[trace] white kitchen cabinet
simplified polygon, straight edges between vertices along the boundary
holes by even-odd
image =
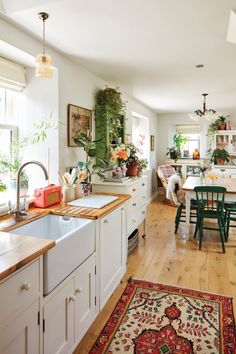
[[[0,331],[0,354],[39,354],[40,352],[39,335],[40,337],[40,328],[38,322],[39,301],[37,301],[31,305],[20,315],[2,329]]]
[[[67,278],[59,287],[52,291],[48,298],[45,298],[45,302],[43,312],[43,340],[44,354],[67,354],[72,353],[73,350],[82,338],[96,317],[95,290],[95,258],[93,254]]]
[[[122,278],[125,272],[126,260],[126,256],[123,252],[127,252],[125,244],[127,238],[125,230],[123,229],[124,221],[124,208],[118,208],[99,220],[99,290],[100,310],[103,308],[108,299],[114,291],[118,285]]]
[[[72,280],[68,283],[53,296],[44,306],[43,313],[43,340],[44,354],[68,354],[73,346],[74,342],[74,284]]]
[[[82,338],[96,317],[96,305],[95,282],[95,259],[94,257],[88,262],[86,262],[79,267],[79,270],[74,279],[75,285],[75,342],[79,343]]]
[[[215,148],[224,149],[228,151],[230,155],[236,155],[236,131],[234,130],[220,130],[216,133],[215,134],[212,143],[212,149],[217,149]]]
[[[40,338],[39,313],[40,309],[39,305],[40,293],[40,259],[38,258],[30,264],[24,267],[11,275],[0,283],[0,353],[3,354],[32,354],[40,354]]]
[[[128,203],[127,212],[127,238],[146,218],[140,218],[140,211],[145,210],[146,215],[147,191],[147,176],[143,176],[141,177],[131,178],[126,181],[122,183],[110,182],[97,182],[93,183],[93,192],[100,193],[98,192],[109,193],[128,194],[132,196]]]

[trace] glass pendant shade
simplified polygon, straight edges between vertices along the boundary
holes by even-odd
[[[52,78],[52,73],[53,72],[51,64],[52,64],[52,59],[50,55],[46,54],[38,54],[36,57],[36,77]]]
[[[43,22],[43,33],[42,48],[43,46],[42,54],[38,54],[36,57],[36,77],[49,78],[53,77],[52,76],[53,70],[51,64],[52,64],[52,60],[51,56],[45,53],[45,22],[48,18],[49,16],[48,14],[44,12],[41,12],[37,15],[39,15],[39,17]]]

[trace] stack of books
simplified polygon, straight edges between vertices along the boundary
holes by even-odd
[[[111,182],[122,183],[128,180],[130,177],[109,177],[111,178],[106,178],[102,181],[105,182]]]

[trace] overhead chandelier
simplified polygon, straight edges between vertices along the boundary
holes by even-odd
[[[36,57],[36,77],[51,78],[52,74],[52,68],[51,63],[52,65],[52,60],[51,56],[45,53],[45,22],[48,18],[49,16],[50,15],[44,12],[40,12],[38,15],[40,20],[44,21],[43,22],[43,30],[42,49],[42,54],[38,54]]]
[[[195,121],[197,121],[202,117],[206,119],[207,121],[211,121],[218,118],[218,115],[216,111],[212,109],[207,109],[206,106],[206,98],[208,95],[209,94],[205,93],[203,95],[202,93],[203,99],[203,109],[201,110],[199,109],[195,111],[194,112],[189,114],[190,118]]]

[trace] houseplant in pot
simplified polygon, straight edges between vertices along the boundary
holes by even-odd
[[[166,154],[168,157],[169,155],[171,159],[176,160],[178,159],[178,152],[174,146],[170,148],[167,148],[167,152]]]
[[[138,176],[142,176],[142,172],[147,169],[148,165],[148,160],[146,159],[139,159],[139,165]]]
[[[98,140],[92,140],[92,137],[90,131],[86,133],[82,133],[73,140],[78,146],[83,148],[85,152],[85,162],[79,161],[77,164],[78,169],[85,172],[83,175],[83,179],[81,182],[82,190],[82,194],[85,196],[90,194],[91,188],[91,179],[92,175],[97,174],[101,177],[105,178],[104,172],[109,171],[111,167],[108,161],[97,156],[96,155],[96,145],[98,142]]]
[[[226,162],[229,162],[230,160],[230,156],[228,152],[224,149],[215,149],[211,154],[211,155],[210,159],[211,163],[222,165]]]
[[[140,167],[139,163],[138,150],[135,146],[134,144],[127,144],[126,147],[127,147],[128,157],[126,164],[127,170],[126,175],[128,176],[135,177],[139,174],[138,173]]]
[[[218,130],[225,130],[226,126],[226,122],[227,116],[219,116],[218,123]]]

